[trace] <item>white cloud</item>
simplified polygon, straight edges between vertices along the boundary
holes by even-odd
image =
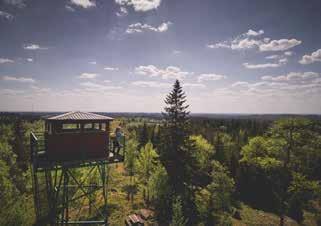
[[[99,76],[98,74],[92,73],[83,73],[79,76],[78,77],[78,78],[83,79],[93,79]]]
[[[286,60],[287,62],[287,58],[285,57],[289,57],[294,55],[295,54],[291,51],[287,51],[282,54],[278,54],[266,56],[265,59],[269,59],[273,60],[274,59],[278,59],[280,62],[280,60],[285,62]]]
[[[298,72],[292,72],[286,75],[276,76],[265,76],[261,77],[262,80],[269,81],[275,81],[279,82],[286,81],[302,81],[314,79],[319,77],[321,75],[315,72],[306,72],[302,73]]]
[[[268,59],[278,59],[281,57],[278,55],[271,55],[264,58]]]
[[[12,20],[14,18],[12,14],[5,12],[0,10],[0,17],[4,18],[8,20]]]
[[[87,91],[100,91],[113,90],[120,89],[123,87],[117,86],[108,86],[95,83],[91,82],[84,82],[79,84],[84,87],[85,87]]]
[[[173,24],[170,22],[166,22],[162,23],[162,24],[158,26],[157,31],[159,32],[163,32],[168,30],[169,25]]]
[[[93,1],[89,0],[70,0],[70,3],[83,8],[85,9],[93,7],[97,6],[95,5],[97,4]]]
[[[34,61],[33,58],[27,58],[26,60],[29,62],[33,62]]]
[[[321,62],[321,49],[319,49],[317,50],[310,55],[304,55],[300,61],[298,62],[301,64],[310,64],[316,62]]]
[[[152,81],[135,81],[131,83],[132,85],[141,87],[154,88],[167,88],[171,87],[171,84],[169,83],[158,82]]]
[[[228,77],[224,75],[214,74],[202,74],[198,76],[198,82],[209,81],[215,81],[225,79]]]
[[[273,103],[276,103],[275,100],[280,101],[285,98],[290,97],[295,99],[292,100],[300,100],[304,102],[309,101],[310,97],[309,95],[313,94],[315,98],[319,99],[319,95],[321,91],[321,79],[319,73],[312,72],[308,72],[300,73],[292,72],[286,75],[276,76],[264,76],[260,78],[264,81],[249,83],[251,82],[240,81],[233,83],[228,90],[231,94],[237,98],[242,98],[242,99],[246,96],[254,98],[260,98],[273,97],[278,99],[273,100]],[[264,99],[264,103],[266,103],[267,99]]]
[[[285,54],[283,55],[290,56],[291,56],[295,53],[291,51],[287,51],[283,53]]]
[[[31,89],[35,92],[33,93],[39,94],[43,94],[48,93],[52,90],[49,88],[43,88],[38,86],[32,85],[31,84]]]
[[[170,22],[165,22],[161,24],[157,27],[154,27],[150,25],[146,24],[139,23],[131,24],[130,24],[126,30],[126,33],[130,34],[135,33],[141,33],[145,31],[162,32],[163,32],[167,31],[169,27],[172,23]]]
[[[36,82],[33,78],[21,77],[8,76],[4,76],[2,79],[6,81],[22,82],[25,83],[34,83]]]
[[[267,81],[287,81],[287,77],[282,75],[283,76],[275,76],[277,77],[269,76],[262,76],[261,79]]]
[[[264,34],[264,30],[255,31],[251,29],[249,29],[247,33],[246,34],[246,35],[251,36],[258,36]]]
[[[208,95],[208,98],[215,97],[216,100],[221,98],[222,102],[221,106],[228,102],[228,103],[232,105],[231,112],[240,103],[239,107],[247,109],[247,112],[270,112],[273,108],[272,112],[284,113],[285,112],[301,112],[303,108],[308,108],[312,106],[318,113],[321,106],[319,102],[321,87],[321,78],[313,78],[297,82],[294,78],[294,73],[288,77],[291,81],[286,80],[285,76],[279,80],[272,80],[268,77],[267,80],[256,82],[239,81],[232,84],[228,87],[216,89],[213,93]],[[310,73],[301,73],[303,77],[315,77]]]
[[[280,60],[279,58],[279,63],[280,65],[285,64],[289,61],[288,60],[287,58],[281,58]]]
[[[10,59],[6,58],[0,58],[0,64],[9,63],[14,63],[14,61]]]
[[[304,80],[311,79],[319,77],[319,74],[314,72],[310,72],[298,73],[292,72],[288,74],[287,77],[288,80]]]
[[[281,65],[282,64],[274,63],[259,64],[255,64],[243,63],[243,66],[247,68],[248,69],[258,69],[273,68],[280,67]]]
[[[120,9],[117,13],[116,11],[116,16],[121,17],[128,15],[128,10],[124,7],[120,7]]]
[[[22,8],[26,6],[25,1],[26,0],[4,0],[5,3],[15,6],[19,8]]]
[[[230,48],[234,50],[249,49],[255,48],[256,47],[260,45],[261,45],[262,42],[260,40],[256,40],[247,38],[239,40],[234,40],[232,43]]]
[[[278,62],[276,63],[271,63],[257,64],[243,63],[243,66],[248,69],[259,69],[272,68],[276,68],[286,64],[288,62],[287,58],[279,58],[282,56],[276,55],[271,55],[273,56],[269,56],[268,59],[278,59]]]
[[[169,88],[173,85],[170,83],[159,82],[153,81],[135,81],[131,83],[132,85],[147,88]],[[182,86],[186,88],[205,88],[206,86],[204,84],[190,83],[183,83]]]
[[[264,32],[263,30],[255,31],[250,29],[247,32],[237,36],[236,38],[213,44],[208,44],[207,47],[212,49],[217,48],[226,48],[234,50],[238,50],[253,49],[255,48],[260,50],[261,51],[284,51],[294,47],[302,43],[302,41],[295,39],[288,39],[272,40],[269,38],[260,38],[260,39],[257,37],[265,33]],[[288,52],[284,55],[290,56],[290,51],[286,51]]]
[[[263,43],[260,45],[259,46],[259,50],[262,51],[282,51],[287,50],[301,44],[302,42],[302,41],[295,39],[282,39],[278,40],[273,40],[267,43]]]
[[[213,48],[211,49],[220,48],[226,48],[234,50],[252,49],[260,45],[262,41],[258,40],[250,39],[249,38],[239,39],[238,38],[230,42],[225,41],[223,42],[212,44],[207,45],[208,48]]]
[[[90,61],[89,64],[96,65],[98,63],[95,61]]]
[[[65,5],[65,9],[71,12],[75,12],[75,9],[69,5]]]
[[[172,66],[168,66],[168,67],[164,69],[160,69],[153,65],[148,65],[146,66],[139,66],[135,68],[135,73],[141,75],[145,75],[151,77],[160,77],[163,79],[184,79],[186,76],[187,75],[191,73],[183,71],[178,67]]]
[[[117,71],[120,69],[116,67],[105,67],[104,70],[113,71]]]
[[[45,47],[42,47],[37,44],[26,44],[28,45],[24,45],[23,48],[27,50],[45,50],[49,48]]]
[[[250,28],[247,32],[237,36],[237,37],[231,40],[229,40],[213,44],[208,44],[207,47],[210,48],[214,49],[215,48],[226,48],[234,50],[249,49],[254,48],[260,45],[262,42],[263,41],[251,38],[252,37],[260,36],[260,35],[264,34],[264,30],[255,31],[251,29]]]
[[[222,43],[208,44],[207,47],[212,49],[221,48],[229,48],[230,50],[231,46],[223,42]]]
[[[157,9],[159,6],[161,2],[161,0],[115,0],[116,3],[122,6],[131,6],[133,7],[135,11],[140,11],[145,12],[151,10]]]
[[[242,81],[238,81],[234,83],[230,86],[235,87],[246,87],[250,84],[247,82]]]
[[[0,89],[0,94],[3,95],[13,96],[21,94],[25,93],[24,92],[23,90],[7,89]]]
[[[183,83],[182,85],[183,89],[184,87],[191,88],[203,88],[207,87],[203,84],[191,83]]]

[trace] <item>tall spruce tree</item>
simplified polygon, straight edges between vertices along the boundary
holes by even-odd
[[[180,83],[177,79],[172,90],[165,99],[166,107],[164,108],[165,112],[162,113],[164,118],[164,126],[161,130],[160,159],[166,170],[168,175],[173,197],[179,196],[182,198],[184,214],[191,216],[194,214],[193,197],[193,176],[196,163],[193,152],[195,148],[194,142],[188,137],[191,135],[189,119],[189,113],[188,109],[189,105],[186,104],[186,96],[182,89]]]

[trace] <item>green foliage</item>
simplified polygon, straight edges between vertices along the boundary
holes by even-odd
[[[288,188],[289,199],[288,204],[289,208],[288,212],[291,217],[299,222],[303,222],[303,207],[307,207],[308,201],[309,201],[317,197],[317,192],[319,191],[320,187],[319,183],[317,181],[313,181],[309,180],[303,175],[299,173],[293,173],[293,178],[289,187]]]
[[[29,198],[25,192],[27,191],[27,184],[28,179],[27,174],[23,173],[18,166],[16,162],[17,155],[12,151],[12,146],[9,144],[13,142],[12,141],[13,127],[11,126],[0,125],[0,193],[0,225],[31,225],[34,217],[33,212],[32,205],[30,209],[31,200],[26,201]]]
[[[221,127],[217,129],[213,139],[214,141],[214,145],[216,153],[215,154],[215,158],[222,163],[226,165],[228,165],[231,157],[232,147],[233,149],[234,144],[230,135],[229,135],[225,132],[226,128],[222,126]]]
[[[193,184],[198,186],[203,187],[209,184],[211,180],[211,176],[210,173],[212,169],[212,165],[211,163],[214,158],[214,154],[215,154],[213,145],[208,142],[203,136],[199,135],[198,136],[194,135],[190,136],[190,140],[195,144],[195,150],[193,154],[195,159],[196,163],[193,169],[194,171],[193,180]]]
[[[110,167],[108,183],[109,215],[111,225],[121,225],[125,217],[139,209],[149,207],[155,211],[159,225],[231,225],[232,214],[234,210],[236,195],[246,202],[251,198],[249,203],[259,209],[270,210],[280,216],[289,216],[302,224],[313,225],[306,223],[306,210],[311,211],[309,216],[315,214],[315,220],[321,219],[321,202],[316,204],[319,199],[317,195],[321,188],[318,182],[321,178],[321,123],[301,118],[285,118],[274,122],[261,119],[228,119],[190,118],[185,95],[177,81],[173,90],[167,97],[164,120],[152,118],[123,118],[114,122],[113,126],[121,125],[130,139],[126,143],[125,173],[121,163]],[[43,131],[43,121],[21,121],[17,118],[0,124],[0,225],[32,225],[34,221],[34,214],[29,167],[29,131]],[[241,224],[278,224],[276,217],[272,214],[257,210],[255,215],[246,216],[241,212],[242,217]],[[87,178],[88,171],[79,169],[79,176],[89,180],[92,185],[100,174],[94,173]],[[96,191],[85,205],[99,201],[101,194]],[[136,194],[128,204],[129,196],[125,192],[129,191]],[[194,204],[198,210],[193,212]],[[84,205],[80,202],[73,205]],[[140,189],[137,194],[137,185]],[[266,208],[270,204],[271,209]]]
[[[209,191],[213,194],[214,198],[214,201],[215,209],[227,212],[230,212],[232,207],[232,195],[234,191],[235,187],[234,186],[234,180],[230,177],[228,172],[227,169],[218,162],[215,161],[211,164],[213,164],[212,179],[213,179],[212,183],[208,186]]]
[[[211,163],[211,161],[213,158],[214,153],[214,149],[213,145],[208,142],[203,136],[199,135],[198,136],[194,135],[192,136],[190,136],[190,138],[195,144],[195,157],[199,168],[204,169],[208,169]]]
[[[141,150],[136,162],[136,169],[139,181],[141,182],[141,186],[143,190],[143,193],[146,204],[148,205],[150,201],[150,190],[149,186],[151,177],[158,163],[158,159],[157,161],[158,156],[151,142],[148,142]]]
[[[180,198],[181,197],[177,197],[173,200],[172,209],[172,220],[170,224],[170,226],[185,226],[187,223],[187,221],[184,216],[182,208],[182,202]]]
[[[170,209],[168,208],[170,205],[170,198],[171,192],[168,180],[168,176],[165,169],[161,164],[157,164],[150,178],[148,185],[150,192],[150,198],[155,208],[157,217],[159,220],[161,222],[168,217],[170,213]]]
[[[313,197],[313,192],[318,184],[307,177],[313,178],[314,175],[308,173],[316,170],[310,168],[316,165],[314,161],[318,162],[320,158],[315,151],[315,142],[318,138],[317,134],[311,128],[311,121],[300,118],[289,118],[276,121],[268,132],[264,137],[255,137],[250,140],[248,144],[243,147],[241,153],[243,157],[240,162],[249,167],[256,167],[258,170],[263,169],[261,177],[266,178],[272,190],[272,193],[278,201],[277,210],[280,216],[280,224],[284,223],[284,216],[287,212],[292,216],[299,221],[303,221],[303,208]],[[315,160],[311,160],[312,155]]]
[[[235,186],[234,181],[229,175],[228,170],[217,161],[212,161],[212,172],[211,174],[212,180],[210,184],[204,188],[196,192],[196,204],[200,219],[206,225],[224,225],[228,225],[229,220],[228,220],[233,208],[233,201],[232,196],[235,190]],[[224,224],[221,222],[225,222]]]
[[[149,140],[149,137],[147,125],[148,124],[144,123],[139,135],[139,149],[147,144]]]
[[[278,149],[273,148],[273,143],[274,145],[276,140],[269,140],[263,137],[255,137],[251,139],[250,138],[249,144],[245,145],[242,149],[241,154],[243,156],[240,162],[243,163],[256,166],[260,168],[267,169],[272,168],[279,167],[283,166],[280,158],[280,150]]]
[[[130,176],[133,176],[135,172],[135,164],[136,158],[138,154],[138,144],[136,140],[132,139],[128,141],[126,147],[126,152],[125,165],[126,169]]]
[[[315,172],[315,169],[320,162],[321,158],[320,147],[321,149],[320,137],[320,133],[319,133],[313,129],[312,121],[304,118],[285,118],[287,119],[282,119],[275,122],[267,134],[268,137],[278,141],[278,145],[274,145],[279,149],[285,164],[292,169],[305,174],[310,174],[310,175],[314,177],[317,175],[311,175],[311,174]],[[321,179],[319,176],[318,179]]]

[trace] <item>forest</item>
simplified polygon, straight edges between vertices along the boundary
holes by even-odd
[[[191,117],[189,110],[188,100],[180,83],[176,81],[171,92],[165,97],[161,117],[133,116],[129,115],[118,117],[113,121],[111,131],[120,125],[126,137],[126,153],[124,162],[109,166],[108,197],[108,221],[110,225],[123,225],[127,215],[134,213],[141,209],[148,209],[154,214],[146,221],[146,225],[169,225],[173,226],[196,225],[294,225],[321,226],[321,120],[317,117],[297,116],[240,118],[195,116]],[[44,126],[43,119],[38,115],[1,113],[0,121],[0,225],[35,225],[35,219],[30,162],[30,151],[29,136],[31,131],[42,131]]]

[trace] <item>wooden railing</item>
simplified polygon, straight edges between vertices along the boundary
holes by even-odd
[[[46,153],[46,139],[45,141],[46,136],[45,136],[44,132],[31,132],[30,135],[30,148],[31,162],[36,169],[38,167],[38,163],[43,163],[43,161],[50,163],[49,162],[51,161],[48,161]],[[126,152],[126,137],[122,135],[120,142],[121,147],[119,152],[116,156],[115,152],[112,158],[109,159],[110,163],[115,162],[120,162],[124,161],[125,156]],[[108,153],[112,153],[114,149],[114,143],[115,137],[109,137],[108,148]]]

